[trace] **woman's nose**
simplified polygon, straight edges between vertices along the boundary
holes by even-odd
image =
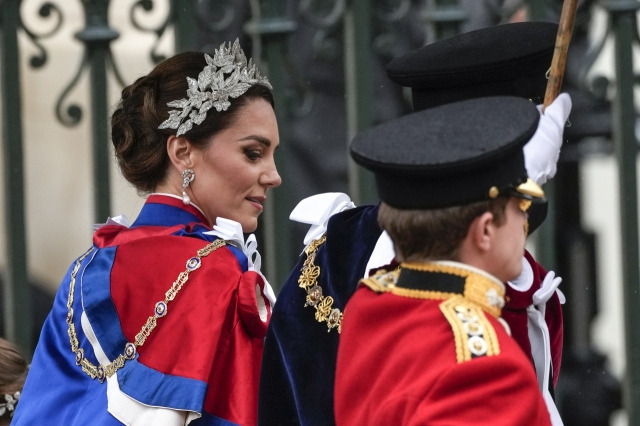
[[[276,167],[275,162],[273,162],[268,169],[262,176],[261,183],[269,187],[275,187],[279,186],[282,182],[281,176],[279,174]]]

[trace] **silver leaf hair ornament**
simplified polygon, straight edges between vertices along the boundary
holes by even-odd
[[[250,58],[248,62],[245,55],[241,48],[237,38],[233,43],[228,42],[228,47],[223,43],[215,52],[213,58],[205,53],[206,66],[200,73],[197,80],[190,77],[186,77],[188,84],[187,94],[188,98],[169,102],[167,106],[181,109],[169,110],[169,117],[157,128],[162,129],[168,128],[177,129],[176,135],[180,136],[187,132],[195,125],[201,124],[204,120],[208,111],[213,107],[219,112],[226,111],[231,104],[229,99],[241,96],[253,85],[260,84],[272,89],[271,85],[266,77],[261,75],[259,70]]]
[[[0,416],[2,416],[6,413],[9,413],[9,417],[13,417],[14,411],[15,413],[16,406],[20,398],[21,393],[22,392],[18,391],[12,394],[4,394],[0,400]]]

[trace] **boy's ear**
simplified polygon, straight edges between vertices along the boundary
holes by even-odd
[[[494,226],[493,220],[494,218],[492,212],[485,212],[473,220],[469,228],[468,235],[470,242],[478,251],[485,252],[489,251],[493,242],[494,232],[493,226]]]
[[[167,138],[167,150],[171,163],[179,170],[183,170],[192,167],[193,146],[185,137],[172,135]]]

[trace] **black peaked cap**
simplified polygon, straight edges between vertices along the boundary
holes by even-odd
[[[387,66],[386,70],[390,79],[398,84],[412,89],[414,111],[464,99],[489,96],[517,96],[531,99],[538,104],[543,102],[547,82],[546,74],[551,64],[558,27],[556,23],[544,22],[520,22],[493,26],[461,34],[420,47],[392,60]]]
[[[519,97],[488,97],[452,103],[409,114],[364,131],[356,136],[350,146],[351,155],[356,162],[374,173],[380,199],[391,206],[401,209],[419,209],[440,208],[490,199],[490,189],[494,187],[500,190],[500,194],[518,195],[516,188],[528,179],[524,163],[523,146],[532,137],[537,127],[540,114],[532,102]]]

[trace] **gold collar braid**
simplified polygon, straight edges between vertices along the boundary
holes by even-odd
[[[448,274],[465,278],[462,296],[480,306],[496,318],[500,317],[501,310],[504,305],[505,287],[498,280],[469,268],[462,264],[455,264],[447,262],[437,262],[419,263],[407,262],[400,265],[399,269],[391,272],[382,271],[372,277],[362,280],[366,285],[377,292],[388,292],[406,297],[425,299],[448,299],[459,293],[453,292],[411,288],[398,285],[398,279],[403,269],[407,269],[422,272]]]

